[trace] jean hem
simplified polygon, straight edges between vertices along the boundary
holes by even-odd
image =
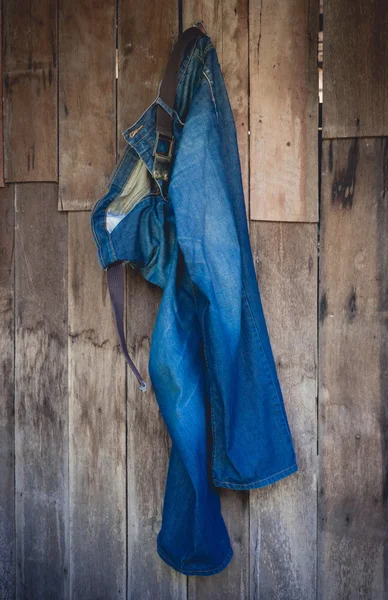
[[[299,470],[296,462],[293,465],[266,478],[252,482],[250,482],[243,484],[221,481],[213,477],[213,482],[216,487],[239,490],[255,489],[267,486],[280,480],[286,477]]]
[[[218,566],[212,569],[208,570],[195,570],[178,567],[174,561],[168,557],[168,555],[157,544],[157,552],[161,559],[175,570],[184,575],[189,576],[210,576],[218,573],[225,569],[229,564],[234,555],[232,548],[230,548],[226,557],[222,563]]]

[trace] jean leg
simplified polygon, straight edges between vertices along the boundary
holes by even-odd
[[[163,509],[162,527],[158,537],[158,551],[163,560],[177,570],[188,575],[210,575],[218,572],[227,566],[232,557],[232,551],[227,530],[222,517],[219,496],[209,477],[209,424],[205,391],[205,379],[201,328],[198,318],[193,289],[182,259],[176,276],[170,276],[163,295],[152,339],[149,369],[157,400],[172,440],[172,446]]]

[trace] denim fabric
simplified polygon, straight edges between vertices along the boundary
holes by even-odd
[[[239,490],[258,488],[275,482],[298,470],[294,448],[262,307],[250,246],[234,120],[216,52],[209,37],[204,34],[184,57],[180,66],[175,104],[172,111],[175,143],[170,183],[166,194],[161,182],[152,179],[156,107],[161,101],[158,96],[138,120],[124,132],[127,147],[112,176],[107,193],[96,205],[90,218],[101,267],[105,269],[116,261],[130,262],[148,280],[164,289],[151,341],[149,372],[158,404],[172,440],[172,447],[165,491],[162,526],[157,539],[157,549],[162,559],[178,571],[188,575],[212,575],[226,567],[233,554],[227,530],[221,512],[217,486]]]

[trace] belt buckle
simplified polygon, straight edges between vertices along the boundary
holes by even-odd
[[[153,152],[154,156],[153,175],[155,179],[162,179],[163,181],[167,181],[169,177],[170,167],[171,160],[172,160],[174,144],[175,140],[173,136],[169,136],[158,131],[157,133]],[[158,148],[160,141],[168,144],[168,148],[166,152],[158,150]]]

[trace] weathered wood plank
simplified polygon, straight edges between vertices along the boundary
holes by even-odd
[[[128,489],[128,598],[161,598],[182,599],[186,597],[186,578],[167,566],[157,555],[156,540],[160,527],[169,452],[169,439],[151,387],[146,394],[139,391],[132,374],[128,372],[127,392],[128,406],[128,423],[127,440],[128,454],[127,467]],[[161,1],[150,3],[118,1],[118,49],[119,54],[118,89],[118,147],[122,150],[124,143],[121,133],[137,120],[156,95],[171,50],[178,35],[178,4]],[[161,292],[147,283],[137,274],[128,268],[127,282],[128,345],[142,373],[147,373],[149,345]]]
[[[3,375],[0,379],[0,597],[4,600],[13,600],[15,596],[15,548],[14,479],[15,475],[14,468],[14,309],[14,217],[13,186],[8,186],[0,192],[0,371]]]
[[[4,187],[4,150],[3,127],[3,68],[4,70],[3,61],[3,4],[2,0],[0,0],[0,36],[1,40],[0,49],[0,99],[1,97],[0,106],[1,110],[0,111],[0,187]]]
[[[89,0],[65,0],[60,3],[59,24],[59,51],[60,61],[59,84],[59,210],[79,210],[91,208],[100,196],[114,166],[116,157],[116,45],[115,0],[94,0],[92,4]]]
[[[236,0],[230,3],[216,2],[212,0],[201,2],[194,0],[183,0],[182,11],[184,29],[201,19],[216,49],[234,116],[237,134],[247,213],[249,209],[249,193],[248,178],[249,166],[248,121],[248,2],[244,0]],[[234,557],[226,569],[217,575],[209,578],[189,577],[189,597],[215,600],[223,598],[249,598],[249,492],[237,492],[226,490],[220,490],[222,511],[229,534],[234,553]]]
[[[344,0],[324,0],[324,66],[323,89],[323,138],[335,138],[359,136],[379,136],[388,134],[388,115],[386,98],[388,94],[388,70],[386,66],[388,62],[388,4],[382,0],[355,0],[351,2]]]
[[[248,126],[249,121],[248,98],[249,75],[248,70],[248,0],[234,0],[228,3],[224,3],[213,0],[200,1],[196,0],[183,0],[182,11],[184,29],[192,25],[199,20],[203,20],[206,29],[217,51],[233,112],[237,133],[242,175],[247,211],[249,210],[249,184],[248,180],[249,164],[249,149]]]
[[[15,0],[4,4],[4,108],[5,178],[9,181],[57,181],[57,0]]]
[[[315,0],[295,0],[286,3],[272,0],[253,0],[250,5],[250,140],[251,172],[250,183],[250,198],[251,218],[259,220],[315,222],[318,218],[317,184],[318,180],[318,150],[317,139],[318,117],[318,79],[317,62],[318,4]]]
[[[15,185],[15,394],[16,524],[17,598],[67,598],[68,548],[67,542],[68,439],[67,323],[67,216],[57,212],[57,184],[40,184]]]
[[[70,422],[69,432],[70,484],[70,596],[75,599],[96,598],[126,598],[126,481],[125,474],[126,452],[125,440],[126,424],[125,365],[117,341],[105,273],[98,265],[95,246],[90,231],[89,212],[69,212],[69,382],[70,400],[69,404]]]
[[[315,598],[317,499],[316,447],[317,443],[316,395],[317,381],[317,228],[316,224],[278,223],[253,223],[251,225],[251,239],[263,305],[297,457],[299,472],[274,484],[251,493],[250,511],[251,599],[308,600]]]
[[[125,140],[120,134],[138,119],[146,108],[157,95],[158,87],[164,72],[170,52],[178,36],[178,3],[161,0],[156,0],[152,2],[139,2],[135,0],[118,0],[118,148],[120,152],[125,146]]]
[[[319,506],[319,599],[353,598],[381,600],[387,596],[388,577],[387,532],[387,475],[388,443],[387,428],[388,370],[387,294],[388,284],[388,138],[325,141],[323,145],[323,191],[321,216],[320,319],[319,453],[320,457]]]

